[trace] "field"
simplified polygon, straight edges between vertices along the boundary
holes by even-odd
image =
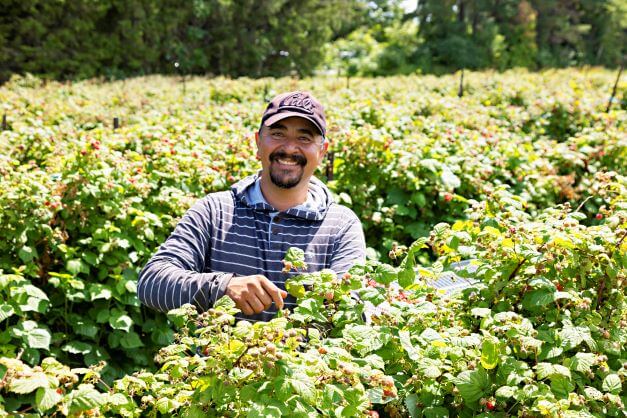
[[[15,78],[0,88],[1,113],[6,115],[0,145],[0,416],[276,416],[402,416],[421,417],[538,416],[579,417],[624,416],[627,384],[627,304],[625,290],[627,259],[627,90],[623,82],[606,112],[616,74],[600,68],[529,73],[524,71],[466,73],[463,97],[458,97],[459,76],[416,76],[381,78],[246,79],[150,77],[111,82],[54,83],[30,77]],[[224,298],[213,310],[199,314],[189,305],[165,315],[141,307],[136,296],[137,273],[195,200],[258,170],[253,137],[266,101],[278,92],[299,89],[311,90],[326,107],[333,158],[318,173],[342,203],[352,208],[363,222],[370,260],[341,278],[329,272],[290,272],[289,291],[299,297],[299,308],[268,323],[234,322],[232,302]],[[457,295],[444,295],[428,285],[460,260],[470,260],[473,268],[456,272],[478,282]],[[285,259],[298,265],[297,251]]]

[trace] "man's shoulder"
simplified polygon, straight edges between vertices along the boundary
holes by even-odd
[[[197,200],[194,206],[198,210],[203,210],[213,211],[218,210],[222,211],[227,210],[232,210],[237,203],[233,195],[232,191],[228,190],[223,191],[213,192],[207,194],[203,197]]]
[[[326,218],[334,223],[338,223],[345,224],[348,222],[359,221],[359,219],[353,210],[348,207],[343,205],[336,202],[332,202],[329,206],[327,213]]]

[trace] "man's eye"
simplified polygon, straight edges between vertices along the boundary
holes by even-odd
[[[310,144],[312,141],[312,139],[308,137],[300,137],[299,140],[301,143],[306,144]]]
[[[284,136],[282,132],[278,131],[270,134],[274,137],[282,138]]]

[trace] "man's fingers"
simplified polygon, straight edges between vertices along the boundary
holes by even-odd
[[[283,295],[285,292],[280,289],[275,285],[271,281],[264,277],[264,280],[260,280],[262,285],[266,291],[272,298],[274,302],[277,309],[283,309]]]
[[[256,313],[261,313],[264,309],[264,305],[257,296],[253,295],[251,295],[249,299],[247,301],[248,303],[251,307],[255,314]]]
[[[273,301],[271,297],[264,289],[265,288],[261,288],[261,292],[258,293],[257,296],[262,304],[263,304],[264,309],[269,309]]]
[[[239,307],[244,314],[247,315],[252,315],[255,313],[253,309],[252,309],[250,305],[246,300],[242,300]]]

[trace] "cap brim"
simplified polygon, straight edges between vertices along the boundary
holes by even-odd
[[[299,117],[308,120],[318,129],[319,133],[323,136],[325,135],[322,129],[317,123],[314,118],[303,114],[298,112],[281,112],[273,115],[264,121],[264,126],[269,127],[279,121],[289,117]]]

